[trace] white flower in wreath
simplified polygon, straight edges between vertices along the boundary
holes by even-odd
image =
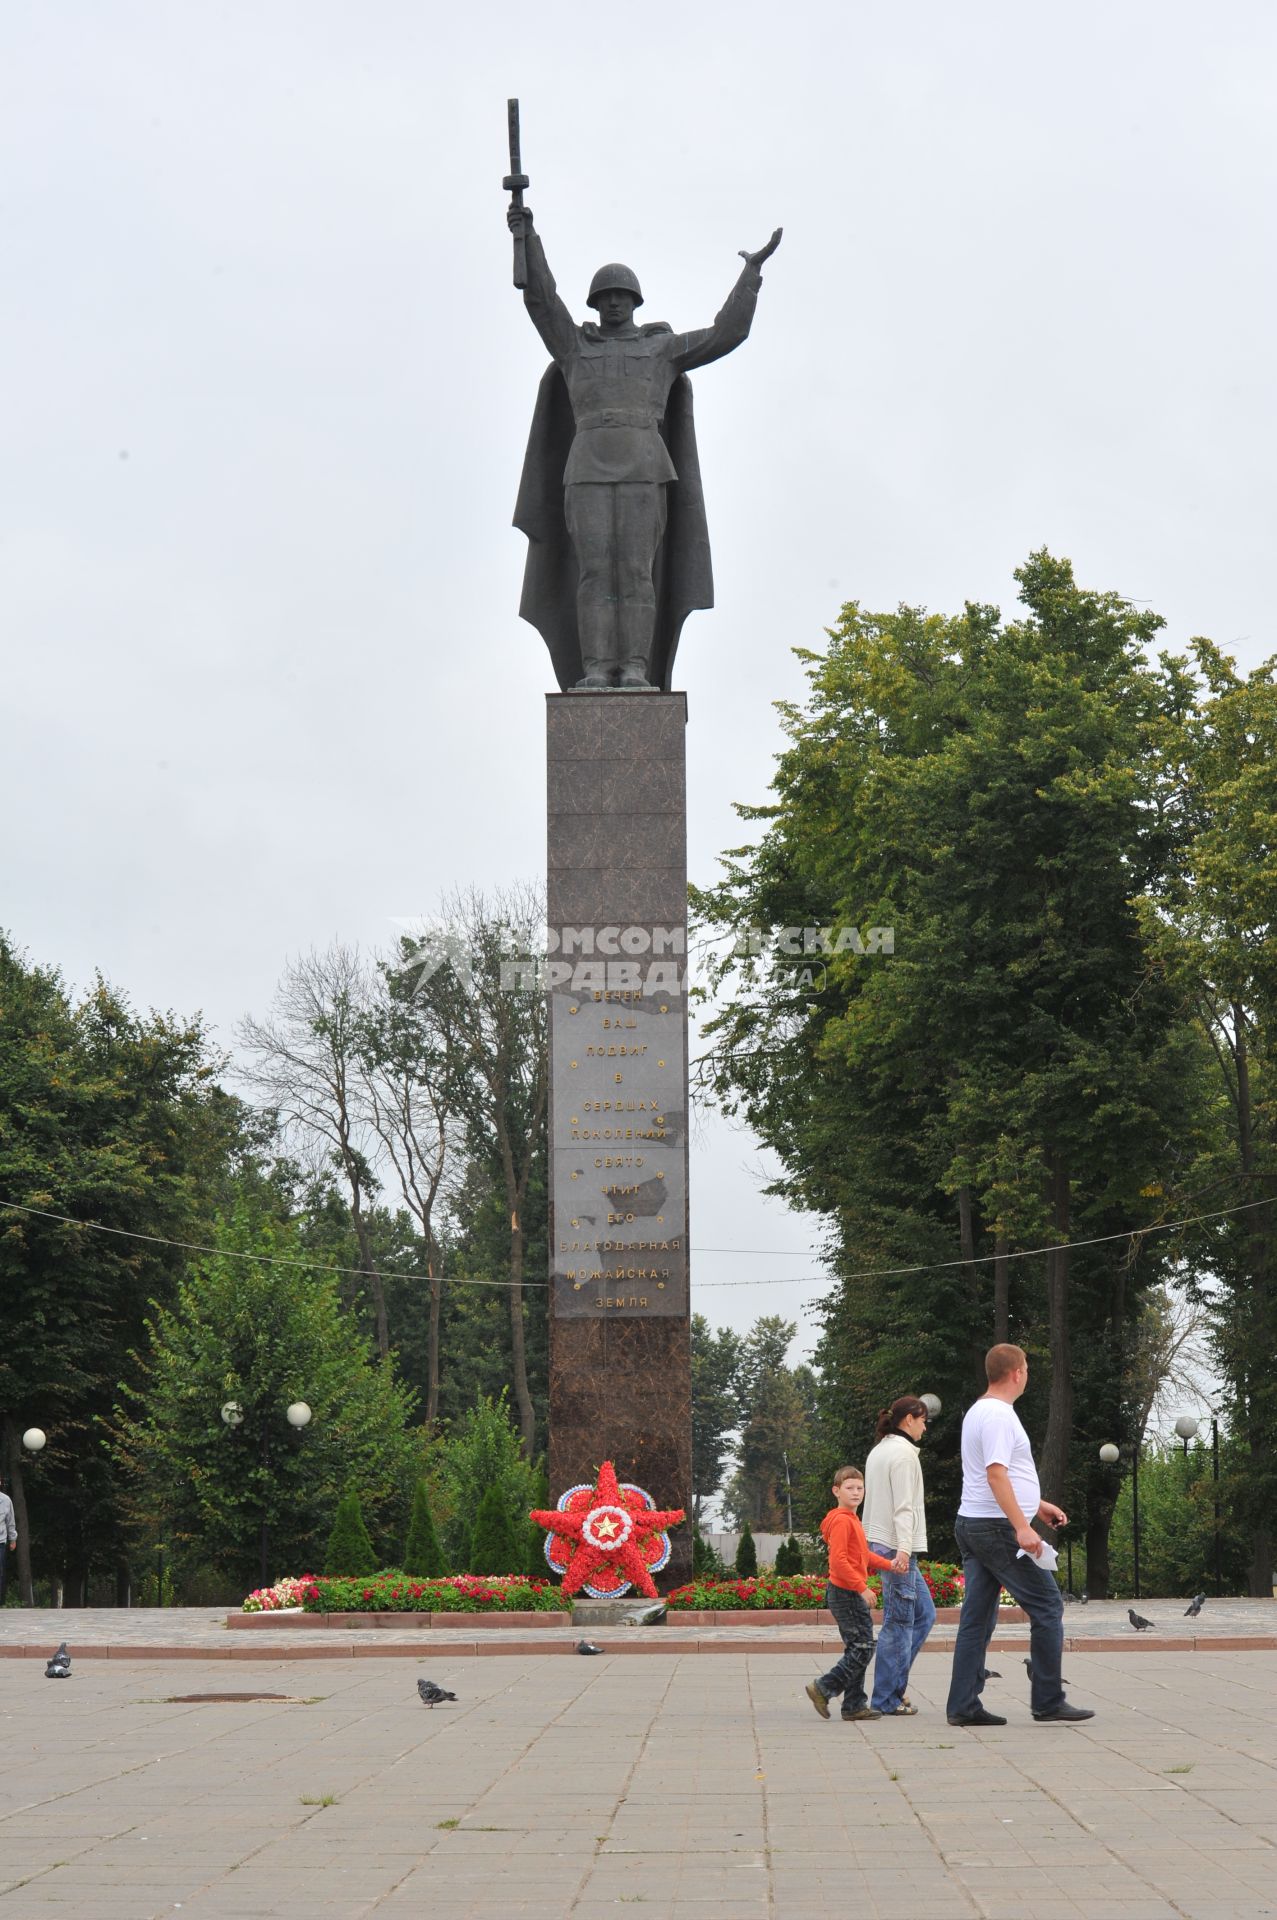
[[[609,1505],[602,1505],[591,1510],[582,1522],[582,1538],[598,1550],[608,1552],[618,1551],[629,1539],[633,1531],[633,1517],[624,1507]]]

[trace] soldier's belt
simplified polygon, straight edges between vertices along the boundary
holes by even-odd
[[[661,417],[644,410],[614,409],[605,409],[578,418],[576,424],[578,431],[599,428],[628,428],[653,429],[659,427]]]

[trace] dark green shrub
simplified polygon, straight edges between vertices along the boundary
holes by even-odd
[[[526,1570],[529,1576],[535,1579],[545,1579],[550,1571],[545,1556],[545,1542],[550,1537],[545,1529],[531,1521],[527,1521],[528,1544]],[[543,1463],[538,1467],[530,1504],[531,1508],[542,1511],[551,1510],[548,1478]]]
[[[775,1563],[775,1574],[779,1577],[791,1577],[800,1575],[804,1572],[802,1551],[796,1536],[791,1534],[787,1540],[783,1541],[777,1551]]]
[[[471,1536],[468,1573],[484,1575],[500,1575],[518,1573],[526,1556],[526,1536],[514,1525],[508,1499],[501,1488],[494,1486],[489,1488],[480,1501]]]
[[[339,1500],[325,1556],[325,1572],[330,1575],[351,1577],[367,1575],[377,1571],[378,1562],[362,1516],[358,1493],[351,1487]]]
[[[404,1568],[415,1575],[430,1578],[441,1577],[446,1570],[430,1505],[428,1487],[424,1480],[417,1481],[409,1529],[404,1552]]]
[[[757,1576],[758,1570],[757,1552],[751,1530],[747,1522],[738,1543],[735,1561],[735,1571],[739,1578],[753,1578]]]

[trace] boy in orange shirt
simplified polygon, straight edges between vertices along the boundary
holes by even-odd
[[[829,1672],[807,1685],[805,1690],[819,1716],[828,1720],[830,1698],[842,1694],[841,1717],[845,1720],[875,1720],[883,1716],[869,1705],[863,1682],[874,1644],[872,1618],[865,1592],[868,1569],[898,1570],[897,1563],[870,1550],[857,1513],[864,1495],[863,1471],[857,1466],[843,1466],[835,1474],[832,1488],[836,1504],[823,1521],[820,1529],[829,1549],[829,1575],[825,1600],[843,1640],[843,1655]]]

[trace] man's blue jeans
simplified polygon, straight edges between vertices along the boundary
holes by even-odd
[[[1057,1580],[1032,1559],[1020,1557],[1013,1527],[1008,1520],[957,1516],[954,1533],[963,1558],[965,1589],[955,1646],[947,1712],[950,1718],[965,1718],[978,1711],[987,1648],[997,1620],[1000,1590],[1004,1586],[1030,1617],[1031,1705],[1034,1713],[1051,1712],[1064,1701],[1061,1673],[1063,1633],[1063,1603]]]
[[[906,1691],[911,1666],[934,1625],[937,1613],[926,1581],[919,1569],[917,1555],[912,1555],[908,1573],[881,1572],[883,1610],[878,1639],[871,1705],[882,1713],[896,1712]],[[876,1541],[869,1542],[873,1551],[885,1557],[892,1557],[896,1549]]]
[[[874,1649],[873,1622],[868,1602],[864,1595],[828,1583],[826,1591],[826,1606],[832,1614],[843,1641],[843,1653],[834,1667],[815,1682],[827,1699],[842,1694],[842,1713],[848,1714],[867,1705],[863,1682],[865,1672]]]

